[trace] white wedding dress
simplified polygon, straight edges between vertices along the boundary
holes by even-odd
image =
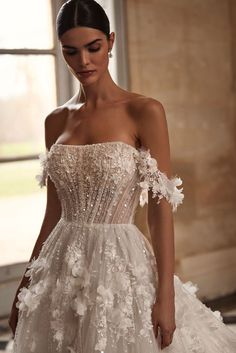
[[[124,142],[116,141],[84,145],[75,145],[53,144],[51,148],[40,155],[41,165],[41,174],[37,176],[40,186],[46,185],[48,175],[55,184],[63,211],[60,219],[43,244],[40,254],[29,263],[26,274],[30,281],[28,288],[24,287],[18,295],[19,318],[14,339],[13,353],[156,353],[161,351],[168,353],[236,353],[236,338],[234,332],[222,322],[222,317],[219,311],[213,312],[200,301],[195,294],[197,287],[190,282],[184,283],[174,274],[176,326],[172,343],[162,351],[154,334],[151,318],[151,311],[158,283],[157,266],[150,244],[143,234],[134,223],[134,216],[137,205],[146,203],[149,190],[158,203],[163,196],[170,202],[174,212],[183,199],[182,189],[178,188],[183,182],[176,176],[170,179],[158,169],[157,161],[150,155],[150,150],[142,148],[138,149]]]

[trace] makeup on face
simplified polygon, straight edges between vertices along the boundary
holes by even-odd
[[[88,43],[83,46],[84,48],[88,49],[89,52],[96,52],[101,49],[101,44],[98,43],[102,41],[101,37],[96,39]],[[62,44],[63,52],[67,55],[71,56],[76,54],[80,49],[70,45]]]

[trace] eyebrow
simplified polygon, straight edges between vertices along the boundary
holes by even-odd
[[[86,47],[87,47],[93,44],[98,41],[101,41],[102,39],[103,38],[98,38],[84,45]],[[72,49],[77,49],[75,47],[67,45],[62,45],[63,48]]]

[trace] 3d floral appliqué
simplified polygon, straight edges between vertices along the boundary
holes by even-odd
[[[158,198],[157,204],[164,196],[172,206],[172,210],[176,212],[178,205],[182,203],[184,196],[182,192],[183,188],[176,188],[182,184],[182,180],[178,177],[173,177],[169,179],[166,174],[162,172],[158,169],[158,165],[156,159],[150,156],[150,150],[142,147],[139,154],[138,158],[139,170],[141,180],[142,181],[138,183],[141,188],[140,199],[140,205],[143,207],[145,203],[148,203],[148,192],[151,188],[153,198],[157,196]]]
[[[33,274],[37,274],[39,272],[43,270],[47,270],[49,268],[49,264],[47,262],[46,258],[43,258],[39,257],[35,259],[35,256],[31,261],[27,267],[27,271],[25,273],[25,277],[32,277]]]
[[[23,287],[21,288],[18,295],[18,303],[17,301],[16,306],[19,310],[26,311],[27,316],[38,307],[42,295],[46,289],[48,285],[48,281],[46,280],[40,280],[40,281],[31,286],[29,287],[31,288]]]
[[[49,152],[47,149],[46,152],[43,152],[38,155],[40,163],[40,167],[41,169],[40,173],[35,176],[35,178],[38,182],[38,184],[41,188],[46,185],[46,181],[48,173],[48,162]]]

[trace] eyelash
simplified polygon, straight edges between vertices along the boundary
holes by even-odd
[[[89,51],[91,52],[95,52],[99,50],[100,50],[100,46],[99,48],[90,48]]]
[[[96,48],[89,48],[88,50],[91,52],[98,52],[96,51],[100,50],[100,46],[99,48],[94,49]],[[72,52],[66,52],[67,55],[72,56],[76,54],[76,51]]]

